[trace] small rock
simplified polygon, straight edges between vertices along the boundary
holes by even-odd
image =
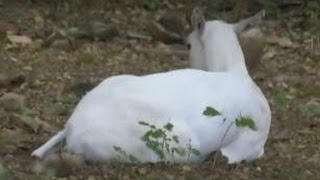
[[[38,174],[45,174],[47,176],[51,177],[56,176],[56,171],[54,169],[50,168],[46,165],[46,163],[39,161],[37,161],[32,167],[32,169],[31,169],[33,173]]]
[[[0,97],[0,108],[4,108],[6,111],[17,112],[22,110],[24,106],[24,97],[20,95],[13,93],[7,93]]]
[[[58,180],[71,180],[66,177],[62,177],[60,178],[55,179]]]
[[[36,162],[32,167],[32,172],[38,174],[44,171],[45,170],[45,166],[44,163],[38,162]]]
[[[69,175],[74,171],[74,169],[80,168],[84,166],[85,166],[85,161],[83,157],[82,156],[69,153],[65,152],[60,153],[62,154],[52,154],[47,157],[44,161],[45,165],[54,169],[56,173],[56,175],[60,176],[64,176]]]
[[[85,165],[85,163],[84,158],[80,155],[72,154],[67,152],[63,152],[60,154],[52,154],[48,156],[45,160],[45,162],[52,165],[56,165],[61,164],[61,163],[66,165],[67,164],[71,167],[80,167],[84,165]]]
[[[269,49],[268,48],[268,52],[267,50],[263,56],[263,59],[268,59],[268,60],[276,56],[277,55],[277,51],[273,48]]]
[[[68,180],[78,180],[78,177],[72,175],[72,176],[67,177],[70,179]]]
[[[139,168],[138,170],[139,174],[144,175],[148,172],[147,171],[145,168]]]
[[[246,64],[247,65],[249,70],[252,71],[258,66],[259,66],[261,57],[262,57],[266,42],[265,38],[259,28],[253,28],[243,32],[239,35],[239,41],[244,53]]]
[[[261,172],[261,167],[257,166],[256,169],[258,172]]]
[[[296,46],[294,44],[290,39],[286,38],[280,38],[279,40],[278,38],[278,43],[280,47],[287,48],[292,48]]]
[[[41,39],[36,39],[32,44],[32,49],[36,49],[34,50],[41,48],[44,43],[45,42]]]
[[[186,165],[184,165],[183,164],[182,169],[184,172],[188,172],[192,170],[190,166]]]
[[[70,48],[71,46],[71,45],[67,39],[58,39],[52,42],[54,43],[51,44],[51,48],[61,50],[65,50]]]
[[[95,180],[95,177],[93,176],[89,176],[87,180]]]
[[[83,157],[84,156],[69,153],[65,152],[64,153],[60,153],[62,154],[60,155],[63,160],[68,162],[68,163],[72,164],[73,167],[80,167],[84,165],[85,165],[85,161]]]
[[[18,35],[8,34],[7,37],[8,38],[10,42],[18,44],[31,44],[32,42],[32,41],[29,37],[21,35]]]
[[[10,84],[10,80],[7,74],[1,73],[0,76],[0,88],[3,88],[9,85]]]
[[[108,24],[108,25],[98,21],[91,21],[85,24],[80,28],[82,32],[84,32],[83,36],[84,38],[95,39],[106,41],[106,40],[110,40],[119,35],[119,31],[118,30],[114,25],[110,24]]]
[[[311,164],[318,165],[320,161],[320,154],[319,153],[315,153],[306,161]]]
[[[267,40],[268,43],[270,44],[274,44],[278,45],[283,48],[295,48],[296,46],[296,44],[295,44],[289,39],[285,37],[269,37]]]

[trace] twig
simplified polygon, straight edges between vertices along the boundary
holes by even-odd
[[[183,57],[188,56],[188,51],[180,50],[163,50],[147,49],[134,49],[137,51],[145,53],[157,54],[172,55],[182,56]]]
[[[145,35],[140,34],[133,32],[128,31],[127,33],[126,31],[126,36],[130,38],[136,39],[147,40],[148,41],[152,40],[152,37]]]
[[[224,140],[230,129],[234,123],[233,120],[229,125],[222,138],[220,142],[220,148]],[[214,168],[218,157],[218,153],[217,152],[214,156],[213,166]],[[225,118],[224,121],[226,120]]]

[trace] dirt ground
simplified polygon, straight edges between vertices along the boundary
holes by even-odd
[[[44,168],[37,160],[30,157],[30,153],[64,125],[76,104],[84,93],[102,80],[113,75],[128,73],[138,75],[188,67],[188,57],[184,54],[169,53],[168,46],[161,42],[139,35],[148,35],[146,28],[149,20],[157,17],[166,7],[151,12],[137,7],[110,5],[107,10],[103,11],[97,7],[74,9],[65,5],[58,6],[44,3],[25,3],[3,1],[7,3],[0,3],[0,71],[3,87],[0,81],[0,97],[12,92],[25,102],[18,104],[3,104],[0,108],[0,179],[50,179],[69,180],[84,179],[89,180],[112,179],[188,179],[192,180],[203,179],[281,179],[312,180],[320,179],[320,48],[313,42],[314,36],[300,26],[303,19],[287,17],[280,20],[268,19],[262,25],[263,32],[269,38],[261,61],[257,62],[257,67],[250,72],[267,97],[272,109],[272,125],[264,156],[258,160],[237,165],[227,165],[222,159],[213,165],[213,157],[200,164],[155,164],[133,165],[113,163],[99,164],[70,165],[66,162]],[[66,31],[93,19],[122,30],[103,40],[88,38],[69,37]],[[124,37],[124,32],[137,32],[139,36]],[[183,12],[183,6],[178,10]]]

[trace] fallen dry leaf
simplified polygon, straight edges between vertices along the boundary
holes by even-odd
[[[31,38],[30,38],[27,36],[21,35],[17,35],[7,34],[7,37],[11,43],[22,44],[31,44],[32,42]]]
[[[292,42],[289,38],[283,37],[278,37],[275,36],[267,38],[267,42],[270,44],[274,44],[278,45],[283,48],[295,48],[296,46],[296,44]]]
[[[39,119],[40,118],[35,117],[33,118],[28,116],[16,114],[13,114],[14,119],[17,121],[18,121],[22,122],[24,126],[25,126],[34,132],[38,132],[41,128],[42,129],[47,132],[53,132],[53,127],[48,123]]]

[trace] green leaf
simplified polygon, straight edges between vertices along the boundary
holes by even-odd
[[[0,179],[9,179],[9,172],[4,166],[4,164],[3,166],[1,160],[0,162]]]
[[[315,135],[316,141],[318,142],[319,141],[320,143],[320,133],[319,133]]]
[[[147,122],[141,121],[137,122],[141,125],[146,126],[150,126]]]
[[[310,115],[320,115],[320,104],[312,103],[307,103],[309,104],[306,104],[299,106],[300,113],[301,111],[303,114]]]
[[[157,139],[164,136],[164,134],[163,130],[159,129],[157,129],[154,131],[153,132],[151,136],[156,139]]]
[[[253,130],[256,130],[256,126],[254,121],[249,117],[239,117],[241,118],[237,118],[235,121],[236,126],[239,127],[247,127]]]
[[[189,149],[191,150],[191,153],[197,156],[199,156],[201,154],[199,150],[194,148]]]
[[[162,127],[166,128],[165,129],[171,132],[174,126],[173,124],[169,123],[168,123]]]
[[[211,107],[206,107],[205,111],[203,113],[204,115],[213,117],[216,116],[221,115],[221,113],[215,109]]]
[[[186,155],[186,150],[184,148],[180,147],[173,147],[172,149],[173,153],[175,153],[179,155],[181,157],[187,156]]]
[[[179,142],[178,136],[174,135],[173,134],[172,138],[174,142],[178,144]]]
[[[290,107],[291,103],[292,105],[292,100],[288,98],[286,93],[284,92],[277,92],[274,96],[274,101],[277,107],[278,106],[280,108],[284,109]]]
[[[140,162],[139,159],[134,156],[130,154],[127,154],[126,151],[121,148],[122,147],[117,146],[113,146],[114,150],[118,153],[120,158],[128,161],[132,163],[138,163]]]
[[[113,146],[114,150],[118,152],[121,151],[121,148],[117,146]]]
[[[130,154],[129,157],[129,161],[133,163],[140,163],[139,159],[136,157]]]
[[[153,125],[148,126],[152,129],[156,129],[156,127],[157,126]]]
[[[150,130],[148,131],[144,134],[142,138],[143,138],[144,141],[148,140],[152,135],[153,134],[153,130]]]

